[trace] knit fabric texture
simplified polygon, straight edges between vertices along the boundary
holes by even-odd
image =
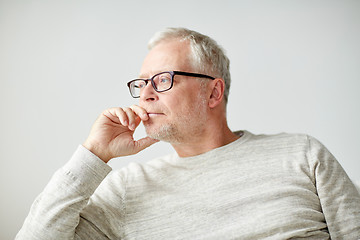
[[[155,159],[143,164],[131,163],[126,167],[110,172],[111,168],[82,146],[78,148],[69,162],[55,173],[48,185],[35,201],[16,239],[193,239],[301,239],[360,239],[360,197],[359,193],[341,166],[333,156],[319,141],[307,135],[298,134],[254,135],[247,131],[240,131],[243,135],[237,140],[229,144],[194,157],[182,158],[175,154]]]

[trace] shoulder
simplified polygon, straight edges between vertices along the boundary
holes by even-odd
[[[274,134],[253,134],[249,132],[246,132],[246,134],[250,134],[248,143],[262,146],[275,147],[285,147],[304,146],[309,144],[310,140],[312,141],[316,141],[317,143],[317,140],[311,136],[307,134],[299,133],[285,133],[285,132]]]
[[[331,153],[318,139],[308,134],[296,133],[280,133],[276,134],[263,134],[255,135],[253,134],[248,142],[250,146],[255,147],[264,154],[274,153],[283,154],[289,156],[294,154],[301,155],[311,164],[316,164],[320,161],[324,161],[326,162],[335,160],[334,156]]]
[[[318,140],[314,137],[308,134],[300,133],[285,133],[285,132],[274,134],[253,134],[249,132],[245,132],[245,136],[248,135],[247,140],[243,147],[262,154],[276,154],[274,153],[283,154],[290,154],[295,153],[304,155],[304,157],[308,158],[321,153],[328,153],[328,151],[324,145]]]

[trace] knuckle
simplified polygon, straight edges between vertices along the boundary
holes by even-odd
[[[125,107],[123,108],[125,112],[132,112],[133,110],[129,107]]]
[[[124,115],[124,110],[121,108],[116,108],[114,111],[119,115],[121,116]]]
[[[133,105],[130,107],[133,111],[138,113],[143,111],[143,108],[142,108],[137,105]]]

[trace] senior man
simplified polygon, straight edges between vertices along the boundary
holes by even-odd
[[[22,239],[288,239],[293,238],[316,239],[358,239],[360,235],[360,197],[355,187],[339,164],[325,147],[314,138],[301,134],[255,135],[247,131],[232,132],[227,125],[226,108],[230,84],[229,61],[221,48],[214,40],[197,32],[181,28],[171,28],[156,34],[149,44],[150,50],[143,63],[139,78],[128,83],[131,95],[139,100],[139,104],[131,107],[109,109],[104,111],[95,122],[85,143],[78,148],[68,163],[56,172],[50,182],[34,203],[17,238]],[[177,152],[142,164],[131,163],[126,167],[109,174],[111,169],[106,163],[113,158],[135,154],[158,141],[168,141]],[[141,121],[144,125],[148,136],[136,141],[133,137],[134,132]]]

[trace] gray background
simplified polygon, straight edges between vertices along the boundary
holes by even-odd
[[[0,239],[12,239],[21,226],[35,197],[41,192],[53,173],[69,159],[73,152],[86,138],[92,124],[101,111],[110,107],[131,105],[137,102],[129,96],[126,82],[137,76],[143,59],[147,52],[146,43],[153,33],[169,26],[181,26],[197,30],[214,38],[225,48],[231,61],[232,85],[228,109],[229,126],[234,130],[246,129],[254,133],[308,133],[323,142],[337,158],[353,180],[360,180],[359,165],[360,145],[360,98],[358,93],[360,89],[360,1],[309,1],[277,1],[155,1],[93,1],[89,0],[41,1],[0,0],[0,101],[1,113],[0,124],[1,152],[0,185],[1,190],[0,219]],[[169,144],[159,143],[135,156],[112,160],[109,165],[117,169],[131,161],[146,161],[156,156],[173,152]],[[137,138],[145,134],[141,126],[136,133]]]

